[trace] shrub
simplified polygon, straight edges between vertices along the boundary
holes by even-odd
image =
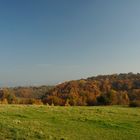
[[[138,100],[134,100],[136,101],[131,101],[129,105],[131,107],[140,107],[140,101]]]
[[[97,99],[98,105],[109,105],[110,103],[109,98],[107,96],[103,95],[99,96]]]

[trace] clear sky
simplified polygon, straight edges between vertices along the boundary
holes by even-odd
[[[34,85],[49,84],[54,84],[68,80],[75,79],[84,78],[100,74],[105,74],[133,72],[135,73],[140,72],[140,0],[0,0],[0,86]]]

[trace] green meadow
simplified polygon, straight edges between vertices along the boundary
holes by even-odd
[[[39,106],[31,105],[33,106],[23,105],[0,105],[0,140],[58,140],[140,140],[140,108],[133,108],[117,106],[91,107],[68,107],[46,106]]]

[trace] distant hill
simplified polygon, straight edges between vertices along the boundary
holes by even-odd
[[[42,99],[44,103],[52,104],[57,105],[90,105],[88,106],[95,105],[127,105],[131,103],[139,103],[140,99],[140,75],[139,73],[137,74],[130,73],[126,74],[121,74],[103,75],[95,76],[97,77],[92,77],[85,79],[78,80],[66,82],[58,85],[49,91],[44,95]]]
[[[6,88],[1,88],[0,91],[0,103],[4,104],[7,103],[13,104],[11,103],[20,104],[42,104],[41,100],[42,96],[51,89],[54,87],[52,86],[38,86],[38,87],[33,86],[31,87],[22,87]]]

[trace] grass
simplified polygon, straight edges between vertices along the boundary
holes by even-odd
[[[56,107],[42,106],[38,106],[32,105],[34,106],[6,105],[0,105],[0,140],[40,140],[38,139],[45,140],[140,140],[140,108],[132,108],[115,106],[101,107]]]

